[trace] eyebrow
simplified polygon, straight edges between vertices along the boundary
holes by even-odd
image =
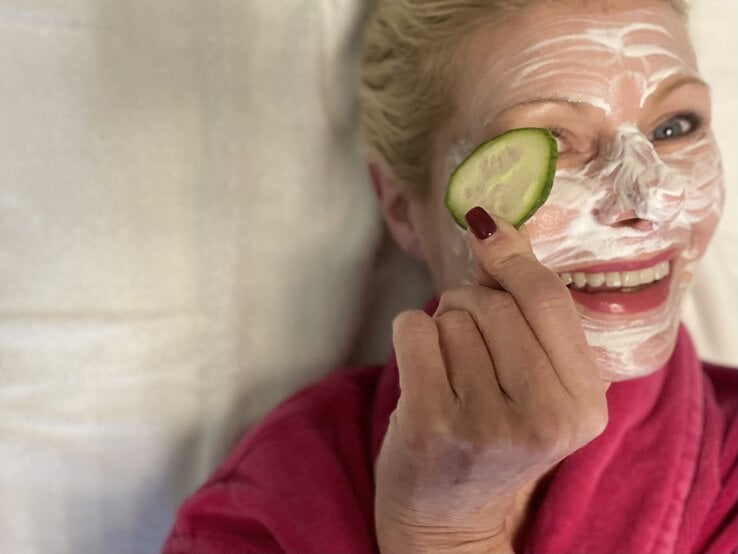
[[[556,104],[566,106],[579,111],[584,110],[587,106],[587,101],[569,98],[552,96],[545,96],[543,97],[537,97],[519,102],[505,108],[495,114],[495,118],[509,111],[527,106],[541,104]],[[652,96],[654,100],[659,101],[672,92],[677,89],[690,84],[702,86],[709,90],[710,86],[703,80],[694,76],[683,76],[659,88]]]
[[[500,110],[494,117],[497,117],[509,111],[527,106],[539,104],[556,104],[570,107],[578,111],[580,111],[586,107],[585,101],[568,98],[557,97],[551,96],[553,97],[537,97],[519,102]]]
[[[683,76],[657,89],[652,96],[652,100],[657,102],[661,100],[677,89],[687,85],[693,84],[704,87],[710,90],[710,86],[706,82],[699,78],[694,76]]]

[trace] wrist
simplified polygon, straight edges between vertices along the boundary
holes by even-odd
[[[453,539],[449,537],[436,537],[432,540],[402,539],[398,540],[387,538],[379,543],[379,554],[425,554],[432,553],[455,554],[515,554],[512,545],[506,541],[484,539],[478,540],[469,540]]]
[[[460,532],[456,529],[452,530],[439,526],[413,525],[398,525],[385,522],[378,522],[377,529],[377,537],[380,554],[425,554],[435,552],[450,554],[460,553],[467,554],[514,554],[512,542],[504,529],[497,531],[491,531],[482,533],[470,531],[466,532]]]

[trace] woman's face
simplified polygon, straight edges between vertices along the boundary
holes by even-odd
[[[422,251],[439,290],[473,280],[474,265],[461,230],[454,224],[442,201],[450,173],[478,144],[505,131],[521,127],[549,128],[559,140],[559,164],[549,201],[526,223],[537,258],[569,284],[586,332],[606,379],[619,380],[647,374],[663,366],[672,352],[680,315],[681,302],[695,263],[705,250],[721,212],[723,191],[720,156],[710,129],[710,100],[708,88],[699,78],[695,57],[682,18],[660,1],[622,0],[615,2],[569,2],[530,8],[506,23],[479,28],[459,50],[455,116],[435,139],[432,192],[427,200],[410,203],[410,214],[418,232]]]

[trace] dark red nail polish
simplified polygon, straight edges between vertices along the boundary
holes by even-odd
[[[475,235],[480,240],[484,240],[496,233],[497,227],[494,221],[486,211],[484,208],[478,206],[473,208],[466,213],[465,218],[469,226]]]

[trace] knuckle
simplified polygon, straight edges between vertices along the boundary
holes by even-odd
[[[474,285],[463,285],[445,291],[440,295],[437,313],[442,313],[457,308],[461,307],[468,303],[470,297],[473,297],[477,289],[484,288]]]
[[[408,310],[398,314],[393,320],[392,324],[393,334],[397,335],[424,329],[426,328],[430,319],[428,315],[421,310]]]
[[[507,275],[509,279],[513,278],[526,283],[527,293],[531,302],[537,304],[540,309],[549,310],[556,310],[571,303],[571,297],[569,291],[562,281],[552,272],[541,265],[532,252],[519,252],[515,251],[504,255],[495,261],[496,268],[499,273]]]
[[[572,303],[571,297],[565,287],[552,286],[550,287],[541,287],[532,294],[534,294],[533,301],[540,312],[557,312],[565,308],[569,308]]]
[[[602,434],[605,430],[609,422],[609,418],[606,413],[604,415],[592,421],[590,432],[591,430],[592,439]]]
[[[579,447],[590,442],[604,432],[608,423],[608,417],[607,412],[591,411],[584,416],[580,416],[577,421],[573,434],[573,442]]]
[[[602,401],[597,403],[589,410],[588,415],[583,423],[585,435],[589,436],[591,440],[603,433],[609,422],[609,417],[606,400],[603,397]]]
[[[506,292],[502,291],[487,289],[479,301],[479,307],[487,313],[493,313],[502,320],[507,315],[517,312],[519,309],[512,295]]]
[[[560,451],[564,450],[564,446],[568,441],[562,429],[558,426],[550,422],[546,424],[533,425],[527,426],[525,433],[525,441],[527,445],[527,449],[536,453],[537,457],[552,458],[557,458]]]
[[[554,459],[564,457],[593,440],[605,431],[608,423],[608,417],[607,410],[576,407],[570,410],[542,409],[536,418],[530,421],[525,427],[525,438],[528,448],[542,457]]]
[[[493,263],[496,268],[502,272],[517,272],[525,269],[526,266],[532,262],[538,263],[531,251],[510,251],[503,253],[498,253],[498,254]]]
[[[575,448],[578,448],[590,442],[603,433],[607,425],[607,418],[587,418],[587,421],[580,421],[572,434],[572,439],[571,441]]]
[[[471,325],[473,325],[473,320],[470,314],[466,310],[458,309],[453,309],[444,313],[438,317],[439,324],[451,331],[468,328]]]

